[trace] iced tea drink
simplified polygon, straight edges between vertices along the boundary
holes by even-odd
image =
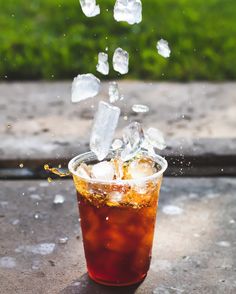
[[[86,261],[89,276],[95,281],[102,284],[116,286],[122,286],[134,284],[143,280],[147,274],[150,263],[156,216],[160,188],[163,173],[167,167],[167,163],[162,157],[158,156],[151,160],[150,158],[138,158],[138,169],[147,169],[151,161],[153,172],[148,171],[148,176],[141,178],[136,170],[133,174],[137,175],[137,179],[131,177],[129,163],[125,163],[122,167],[123,178],[106,181],[88,177],[86,173],[77,172],[82,162],[87,164],[86,167],[94,165],[94,157],[92,153],[87,153],[73,159],[69,164],[69,168],[72,173],[77,192],[78,202]]]

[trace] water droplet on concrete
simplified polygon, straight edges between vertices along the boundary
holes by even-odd
[[[7,256],[0,258],[0,267],[3,268],[9,268],[7,269],[14,268],[16,266],[16,262],[15,258]]]
[[[42,255],[46,255],[51,254],[54,250],[56,245],[53,243],[40,243],[42,244],[32,245],[24,245],[20,246],[14,250],[16,251],[14,252],[20,253],[24,252],[36,254]]]
[[[169,205],[165,205],[167,206],[164,206],[162,210],[164,214],[171,215],[181,215],[183,213],[183,209],[177,206]]]
[[[69,238],[67,237],[61,237],[63,238],[59,238],[58,241],[59,244],[66,244],[68,242]]]
[[[55,195],[53,203],[56,204],[63,204],[65,200],[64,196],[59,194]]]
[[[36,200],[39,201],[43,199],[37,194],[31,194],[30,197],[32,200]]]
[[[223,247],[230,247],[231,246],[230,242],[226,241],[220,241],[216,243],[218,246]]]

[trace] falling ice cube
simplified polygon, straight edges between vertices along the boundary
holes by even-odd
[[[139,0],[117,0],[114,7],[114,16],[115,20],[119,22],[121,21],[125,21],[130,24],[140,23],[142,20],[142,2]]]
[[[160,150],[162,150],[166,148],[166,145],[164,137],[161,131],[155,128],[150,128],[146,131],[145,136],[145,138],[149,144],[156,148]]]
[[[87,17],[93,17],[99,14],[100,14],[100,6],[98,5],[96,5],[96,0],[80,0],[80,4],[83,12]]]
[[[128,73],[129,61],[129,56],[128,52],[124,50],[121,48],[117,48],[114,53],[113,58],[113,66],[114,70],[120,73],[120,74],[124,74]]]
[[[123,138],[125,145],[124,149],[121,153],[121,157],[123,161],[127,161],[131,159],[135,156],[136,156],[139,151],[141,150],[141,146],[144,140],[144,133],[141,124],[137,122],[133,122],[123,130]]]
[[[112,162],[104,161],[97,164],[93,165],[91,173],[93,178],[100,180],[108,181],[113,180],[115,173],[115,171],[114,166]]]
[[[72,84],[72,102],[77,103],[75,102],[79,102],[88,98],[91,98],[97,95],[100,89],[100,80],[94,76],[95,75],[89,73],[89,74],[78,75],[74,80]]]
[[[98,55],[98,63],[96,67],[97,71],[103,74],[104,75],[108,75],[109,73],[109,67],[108,58],[108,54],[104,53],[105,52],[100,52]]]
[[[149,108],[148,106],[139,104],[136,104],[132,106],[132,110],[137,113],[144,113],[149,112]]]
[[[162,56],[166,58],[170,57],[171,50],[170,49],[167,41],[162,39],[157,42],[157,47],[158,53]]]
[[[114,103],[120,99],[119,89],[118,88],[118,84],[115,82],[110,82],[109,85],[109,97],[110,103]]]
[[[115,130],[117,126],[120,114],[120,108],[111,105],[105,102],[101,101],[99,104],[98,110],[95,116],[90,141],[90,149],[96,154],[97,158],[101,161],[106,157],[109,152],[110,147],[114,136]]]

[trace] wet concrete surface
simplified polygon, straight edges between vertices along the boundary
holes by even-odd
[[[30,293],[93,294],[119,293],[156,294],[189,293],[214,294],[232,294],[236,292],[236,178],[164,178],[159,207],[151,268],[147,277],[143,283],[134,287],[118,289],[98,285],[90,280],[87,276],[74,188],[72,180],[56,181],[50,184],[46,181],[0,181],[0,225],[1,229],[0,240],[0,293],[6,294],[13,293],[26,294]],[[65,198],[65,202],[57,205],[53,203],[54,197],[59,194]],[[68,242],[61,245],[63,238],[68,238]]]

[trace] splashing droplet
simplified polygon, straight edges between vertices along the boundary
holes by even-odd
[[[44,170],[52,172],[52,173],[61,177],[66,177],[71,175],[71,174],[70,172],[64,173],[60,171],[56,168],[50,168],[48,164],[45,164],[44,166]]]

